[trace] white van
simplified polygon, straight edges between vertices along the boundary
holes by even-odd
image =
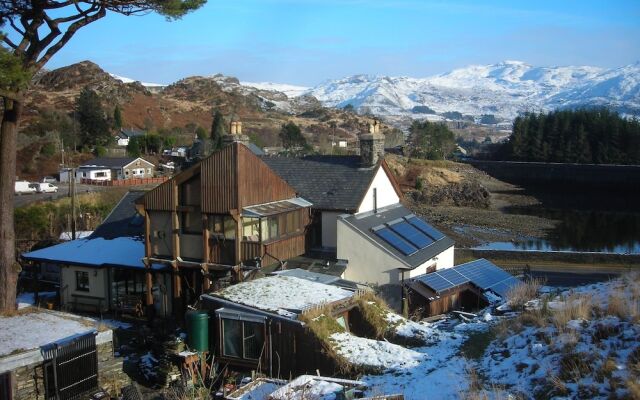
[[[23,194],[32,194],[37,192],[37,187],[27,181],[16,181],[14,187],[14,193],[18,195]]]
[[[58,191],[58,187],[49,183],[38,183],[37,186],[37,192],[40,193],[55,193]]]

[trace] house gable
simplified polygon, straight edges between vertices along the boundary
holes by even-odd
[[[368,188],[358,206],[356,213],[360,213],[374,210],[374,207],[380,208],[399,203],[402,198],[402,193],[394,177],[384,159],[379,165],[370,183]],[[374,198],[374,191],[375,193],[375,201]]]
[[[145,168],[148,167],[154,167],[154,164],[142,158],[139,157],[121,167],[124,169],[133,165],[135,165],[137,166],[136,162],[140,162],[146,164]]]

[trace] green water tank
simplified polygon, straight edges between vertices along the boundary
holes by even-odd
[[[191,310],[186,313],[187,333],[187,344],[190,351],[203,352],[209,350],[209,316],[207,311],[199,310]]]

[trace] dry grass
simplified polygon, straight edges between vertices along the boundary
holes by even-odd
[[[525,304],[529,301],[535,298],[538,294],[538,292],[543,283],[543,279],[530,279],[522,282],[508,291],[507,296],[507,301],[511,308],[516,309],[523,309]]]
[[[593,305],[591,297],[584,295],[573,294],[567,297],[560,308],[553,310],[552,315],[552,321],[558,332],[566,331],[567,323],[572,320],[588,320],[592,318],[593,314]]]
[[[636,323],[640,320],[640,299],[632,297],[634,295],[625,296],[622,290],[618,289],[609,295],[607,307],[605,311],[607,315],[619,317],[618,318]]]
[[[331,335],[335,333],[340,333],[346,331],[331,315],[331,306],[325,306],[304,313],[300,315],[299,319],[306,324],[307,328],[312,332],[322,347],[327,356],[333,360],[339,371],[343,374],[348,374],[352,372],[354,367],[343,357],[337,353],[331,340]]]
[[[383,299],[371,292],[367,292],[357,297],[356,302],[359,309],[364,319],[372,328],[377,339],[382,339],[387,332],[392,328],[386,318],[387,314],[391,312],[389,307]]]

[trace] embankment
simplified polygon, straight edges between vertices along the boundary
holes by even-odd
[[[607,190],[628,193],[640,193],[640,166],[626,165],[607,165],[585,164],[551,163],[527,162],[467,160],[467,163],[495,178],[513,184],[525,186],[542,186],[546,187],[555,186],[566,188],[578,188],[582,189]]]

